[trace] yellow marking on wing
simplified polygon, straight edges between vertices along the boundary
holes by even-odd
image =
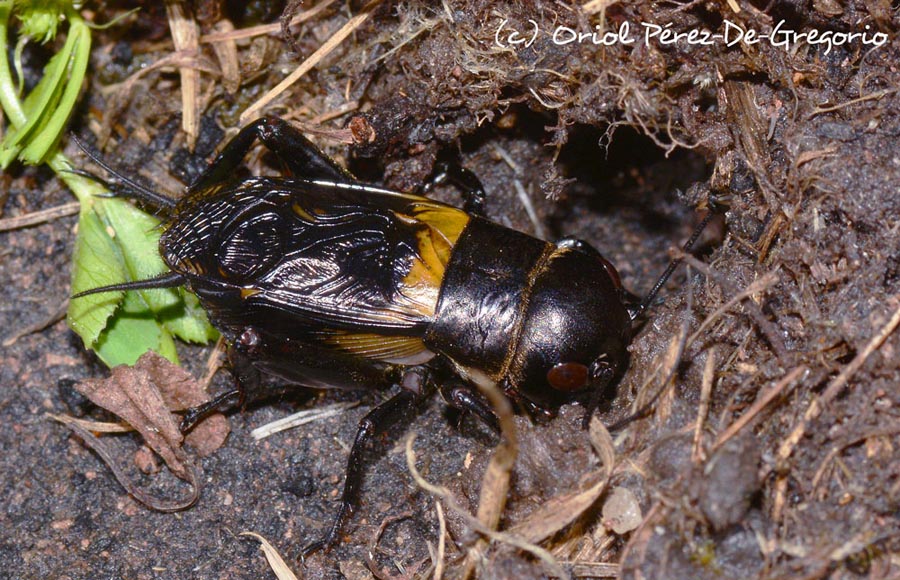
[[[240,295],[242,299],[246,299],[250,297],[254,296],[260,293],[261,291],[260,289],[252,287],[242,287],[240,290]]]
[[[302,220],[308,222],[314,222],[315,218],[302,206],[298,203],[294,202],[291,206],[292,211]]]
[[[421,338],[400,336],[387,336],[371,333],[351,333],[344,331],[334,331],[323,339],[325,343],[330,344],[350,353],[367,358],[390,361],[398,361],[411,358],[427,350]]]
[[[409,205],[410,214],[395,213],[399,219],[419,226],[416,237],[417,243],[417,256],[413,258],[409,271],[401,283],[400,293],[407,301],[406,307],[428,318],[434,316],[446,267],[449,262],[452,249],[469,219],[467,214],[457,209],[423,200]]]
[[[418,220],[430,226],[446,242],[447,254],[445,262],[449,260],[449,251],[457,241],[469,220],[469,215],[459,209],[425,200],[411,204],[412,215]]]

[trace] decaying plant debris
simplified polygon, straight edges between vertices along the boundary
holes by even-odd
[[[900,195],[900,50],[896,38],[900,16],[887,0],[788,2],[493,2],[290,3],[281,23],[282,2],[226,3],[205,0],[146,7],[128,25],[97,32],[89,88],[73,121],[76,131],[95,133],[109,156],[174,191],[200,169],[222,135],[235,128],[242,114],[318,51],[317,60],[260,110],[294,120],[360,175],[408,191],[426,177],[440,151],[453,148],[485,182],[490,216],[529,232],[580,236],[616,263],[629,289],[645,291],[694,223],[694,208],[724,210],[724,220],[710,228],[705,251],[669,289],[632,347],[632,366],[599,418],[609,426],[657,394],[653,411],[612,435],[610,447],[596,454],[597,431],[582,431],[580,407],[566,408],[548,425],[515,416],[515,466],[507,473],[492,452],[498,441],[466,418],[458,429],[436,402],[412,422],[418,481],[441,488],[439,507],[407,469],[405,447],[385,442],[386,459],[372,461],[360,509],[342,545],[301,565],[292,559],[302,544],[319,535],[331,516],[356,423],[378,394],[338,417],[254,443],[249,430],[304,405],[359,398],[337,393],[286,395],[232,418],[234,433],[222,449],[203,460],[204,492],[197,506],[176,516],[148,512],[125,494],[95,457],[44,413],[102,415],[59,381],[106,375],[62,323],[21,337],[21,329],[45,327],[67,296],[72,217],[4,233],[0,264],[4,291],[2,359],[0,363],[0,493],[5,499],[0,556],[12,578],[257,578],[269,573],[254,544],[237,537],[246,530],[263,535],[306,578],[452,577],[465,568],[481,578],[610,577],[661,579],[748,578],[889,578],[900,574],[900,355]],[[497,28],[551,31],[559,24],[586,30],[652,21],[681,31],[720,27],[724,19],[763,31],[784,19],[793,30],[883,31],[891,40],[883,47],[790,45],[696,46],[553,44],[546,34],[517,49],[495,46]],[[72,201],[43,169],[16,168],[0,177],[3,223],[19,228],[23,216]],[[185,347],[188,370],[202,376],[203,350]],[[25,53],[27,67],[40,71],[42,50],[31,46]],[[106,5],[93,16],[106,22],[125,8]],[[264,155],[247,161],[254,171],[272,171]],[[230,379],[221,372],[212,388],[223,389]],[[176,496],[180,487],[148,480]]]

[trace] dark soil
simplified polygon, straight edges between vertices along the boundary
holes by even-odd
[[[888,1],[613,3],[592,15],[575,4],[538,0],[512,2],[386,2],[321,64],[263,111],[301,121],[320,144],[362,177],[408,191],[428,175],[439,152],[451,150],[486,183],[488,215],[503,224],[552,239],[569,235],[586,239],[616,265],[627,288],[644,294],[708,208],[724,214],[707,228],[694,266],[678,270],[631,347],[631,365],[598,414],[610,426],[659,393],[650,413],[615,433],[616,466],[606,493],[571,526],[542,543],[576,578],[613,573],[629,579],[796,578],[897,578],[900,565],[900,333],[889,331],[900,306],[900,65],[900,15]],[[108,418],[73,391],[71,381],[108,374],[58,317],[68,293],[75,216],[1,234],[2,340],[46,320],[48,326],[0,346],[0,578],[264,578],[272,575],[255,542],[237,535],[248,530],[264,535],[307,578],[370,578],[367,554],[382,577],[430,577],[440,533],[434,498],[416,485],[405,463],[403,434],[415,430],[419,470],[429,482],[449,488],[466,510],[477,511],[483,474],[497,438],[470,417],[457,424],[437,399],[373,453],[360,506],[338,548],[299,564],[299,548],[323,533],[335,510],[348,450],[360,418],[387,394],[289,393],[230,416],[232,432],[223,448],[202,460],[204,491],[197,505],[176,515],[151,512],[126,494],[100,459],[46,413]],[[107,156],[173,191],[198,172],[224,134],[232,135],[240,113],[325,42],[360,5],[333,6],[293,30],[303,56],[292,53],[278,35],[238,42],[243,84],[233,95],[211,74],[202,75],[204,124],[193,153],[180,130],[181,99],[177,72],[150,72],[126,95],[100,90],[173,52],[164,11],[150,8],[137,17],[140,25],[96,31],[91,81],[72,126],[99,135]],[[576,404],[545,424],[518,415],[520,449],[500,529],[510,529],[550,500],[582,486],[585,475],[599,468]],[[810,45],[645,43],[640,22],[671,24],[674,31],[722,30],[724,19],[765,33],[778,23],[794,31],[884,32],[887,44]],[[71,202],[72,197],[48,169],[14,167],[0,178],[3,219]],[[475,570],[480,578],[540,578],[551,574],[544,563],[501,542],[493,542]],[[301,408],[358,398],[360,405],[335,418],[254,442],[251,429]],[[246,9],[204,1],[194,7],[204,32],[225,16],[242,28],[281,13],[280,3],[257,2]],[[630,22],[635,43],[556,45],[549,36],[556,26],[615,29]],[[641,507],[641,526],[618,534],[606,525],[601,507],[616,488],[628,489]],[[445,504],[448,532],[444,569],[449,578],[476,537]],[[167,472],[145,475],[131,467],[141,484],[168,498],[183,495],[185,486]],[[506,30],[540,31],[533,44],[503,50],[493,44],[502,21]],[[196,376],[202,375],[208,348],[183,346],[184,365]],[[133,466],[138,437],[118,436],[121,465]],[[211,389],[224,392],[232,380],[223,370]],[[720,312],[720,308],[756,282],[756,290]],[[435,195],[458,204],[458,193],[447,187]],[[267,157],[252,156],[253,172],[268,166]],[[35,50],[32,70],[40,71],[45,53]],[[521,196],[533,203],[537,223],[529,218]],[[218,66],[209,44],[202,54]]]

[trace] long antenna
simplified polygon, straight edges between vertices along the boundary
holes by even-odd
[[[183,276],[175,272],[168,272],[156,277],[118,284],[99,287],[80,292],[72,296],[71,299],[75,299],[94,294],[107,292],[152,289],[171,288],[180,286],[185,284],[185,280]]]
[[[636,320],[639,317],[646,311],[661,289],[680,263],[682,259],[674,259],[669,264],[652,289],[642,301],[637,308],[629,309],[629,315],[632,321]],[[697,227],[690,238],[682,248],[685,253],[689,252],[715,214],[711,210]]]
[[[172,209],[176,205],[176,201],[151,189],[138,181],[125,175],[111,166],[102,158],[100,154],[73,134],[72,139],[76,144],[93,162],[111,175],[117,183],[112,184],[87,171],[76,169],[71,172],[95,180],[109,189],[114,195],[132,198],[142,201],[159,209]]]

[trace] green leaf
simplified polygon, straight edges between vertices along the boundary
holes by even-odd
[[[76,293],[106,285],[116,284],[138,277],[149,277],[165,269],[156,249],[158,221],[121,200],[98,200],[83,205],[79,220],[79,228],[74,259],[72,291]],[[110,292],[91,295],[70,300],[68,324],[107,365],[132,364],[146,351],[153,350],[177,363],[177,357],[171,335],[161,324],[151,303],[158,309],[180,310],[180,296],[173,290],[149,290],[136,293]]]
[[[40,133],[49,121],[61,97],[65,84],[65,76],[81,35],[76,31],[71,31],[62,49],[51,58],[44,70],[44,74],[38,84],[26,98],[23,107],[26,119],[24,123],[9,131],[0,145],[0,167],[5,168],[15,159],[31,137]],[[80,82],[76,88],[80,91]]]
[[[77,11],[78,7],[70,1],[18,3],[16,9],[33,12],[32,32],[44,34],[53,29],[38,11],[52,8],[65,12],[69,25],[66,41],[61,50],[51,58],[44,70],[44,76],[22,103],[6,59],[9,17],[13,7],[12,0],[0,0],[0,45],[4,50],[0,60],[0,106],[11,122],[0,145],[0,166],[5,167],[17,157],[28,163],[47,163],[72,190],[81,203],[78,234],[73,261],[72,294],[100,287],[149,278],[168,270],[158,253],[159,229],[157,219],[118,199],[101,199],[96,196],[104,191],[96,182],[70,172],[71,163],[55,148],[78,98],[90,57],[91,35],[89,26]],[[182,289],[155,289],[136,292],[105,292],[70,300],[68,324],[107,365],[132,364],[147,350],[153,350],[177,363],[173,335],[194,342],[206,342],[217,337],[196,297]]]
[[[104,203],[107,221],[116,233],[116,238],[130,280],[147,279],[169,271],[158,252],[160,232],[158,220],[127,203],[109,204]],[[174,335],[186,341],[204,343],[216,338],[219,334],[210,326],[205,312],[194,295],[182,289],[154,289],[139,291],[143,299],[159,321]]]
[[[132,364],[144,351],[153,350],[177,363],[173,335],[188,341],[205,343],[217,337],[196,297],[182,289],[150,289],[133,292],[113,292],[90,295],[71,300],[68,320],[71,328],[82,337],[87,347],[95,350],[100,358],[109,365]],[[106,285],[150,278],[168,270],[158,252],[160,221],[120,199],[94,199],[86,203],[79,222],[79,234],[76,246],[72,290],[76,293]]]
[[[112,240],[106,231],[104,223],[94,210],[93,204],[83,204],[79,216],[78,232],[73,259],[72,293],[76,294],[96,287],[119,283],[126,279],[125,267]],[[121,291],[97,294],[71,300],[67,316],[67,323],[85,342],[86,347],[92,348],[105,328],[109,319],[122,303],[124,295]]]
[[[36,164],[43,163],[48,154],[56,144],[66,125],[80,93],[82,84],[89,61],[91,41],[90,31],[86,24],[80,20],[72,21],[68,34],[76,39],[71,58],[67,62],[66,80],[61,98],[52,111],[52,114],[37,134],[31,138],[19,156],[22,161],[29,164]]]
[[[219,335],[218,331],[209,323],[207,313],[200,305],[198,298],[193,294],[184,289],[178,289],[183,301],[183,310],[182,315],[176,318],[165,320],[165,326],[173,335],[182,340],[195,343],[205,344],[217,339]]]
[[[158,219],[121,200],[103,200],[98,202],[105,222],[109,227],[108,232],[112,235],[120,254],[128,276],[122,280],[141,280],[153,277],[167,271],[167,267],[161,258],[158,249],[160,232]],[[176,309],[181,299],[176,289],[153,289],[139,291],[144,301],[158,315],[168,309]]]
[[[104,363],[111,367],[123,364],[133,365],[141,355],[149,350],[153,350],[176,364],[178,359],[174,343],[170,334],[161,326],[141,298],[139,293],[127,292],[122,305],[111,320],[109,325],[101,334],[93,349]]]

